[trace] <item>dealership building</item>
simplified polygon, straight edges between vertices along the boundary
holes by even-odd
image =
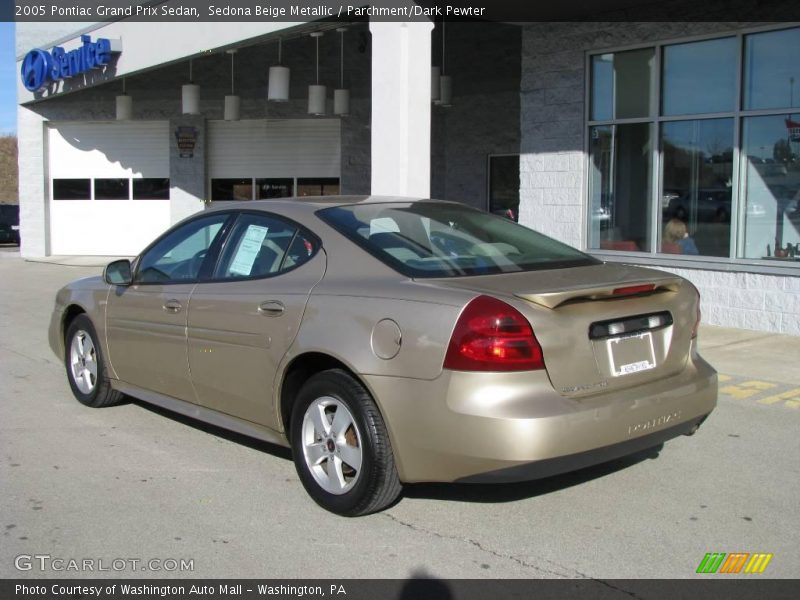
[[[605,260],[661,268],[684,276],[700,288],[705,323],[800,335],[800,60],[800,23],[780,22],[781,2],[770,17],[747,12],[732,22],[731,2],[630,2],[593,2],[593,11],[626,5],[610,19],[568,0],[549,22],[391,22],[365,19],[354,22],[189,22],[17,23],[19,167],[22,256],[31,258],[58,255],[134,255],[172,223],[224,201],[324,194],[380,194],[451,199],[501,214]],[[663,21],[672,13],[695,22]]]

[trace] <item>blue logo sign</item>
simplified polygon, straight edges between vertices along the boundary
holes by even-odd
[[[39,49],[30,50],[22,62],[21,71],[22,82],[26,89],[32,92],[42,90],[52,83],[81,74],[93,69],[105,66],[109,63],[112,53],[119,52],[117,48],[112,46],[111,40],[104,38],[99,38],[96,42],[92,42],[90,35],[81,35],[82,45],[78,48],[67,52],[61,47],[55,47],[49,52]]]

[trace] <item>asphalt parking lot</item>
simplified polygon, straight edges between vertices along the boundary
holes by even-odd
[[[502,486],[413,485],[391,509],[364,518],[344,519],[320,510],[302,490],[287,451],[220,431],[136,402],[109,409],[87,409],[72,398],[62,367],[47,347],[46,329],[56,289],[76,277],[99,273],[99,268],[26,263],[11,249],[0,249],[0,512],[0,577],[169,577],[402,578],[423,574],[445,578],[692,578],[706,552],[766,552],[774,555],[763,577],[800,578],[800,514],[797,510],[800,486],[800,339],[708,327],[701,329],[702,349],[722,375],[719,407],[696,435],[672,440],[663,449],[544,481]],[[193,571],[151,571],[127,567],[120,572],[42,571],[37,564],[22,572],[15,567],[16,556],[37,554],[66,559],[192,560]]]

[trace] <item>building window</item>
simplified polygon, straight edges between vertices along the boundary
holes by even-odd
[[[130,180],[126,178],[98,178],[94,180],[94,196],[95,200],[126,200],[130,199]]]
[[[338,195],[340,191],[340,183],[338,178],[297,178],[297,193],[298,197],[307,196]]]
[[[592,54],[589,58],[587,145],[589,160],[587,227],[589,249],[680,255],[707,261],[741,261],[800,266],[800,110],[800,90],[794,88],[800,81],[800,28],[794,27],[684,43],[660,43],[647,48]]]
[[[800,258],[800,114],[795,113],[788,115],[761,116],[745,118],[743,124],[742,157],[742,194],[744,213],[743,258],[785,259]]]
[[[519,191],[520,187],[519,166],[519,155],[494,155],[489,157],[488,182],[488,194],[489,212],[508,218],[514,221],[518,221],[519,215]]]
[[[611,250],[652,251],[651,234],[649,224],[652,205],[647,194],[651,187],[652,173],[650,156],[652,151],[652,126],[649,122],[592,127],[590,134],[591,153],[590,184],[590,233],[591,247]]]
[[[726,257],[730,256],[732,201],[732,176],[734,124],[732,118],[665,122],[662,127],[661,147],[663,152],[662,169],[663,188],[662,217],[665,232],[661,241],[661,252]],[[675,238],[675,229],[666,229],[673,218],[681,221],[689,235]],[[690,237],[694,240],[694,247],[681,240]]]
[[[59,178],[52,181],[53,187],[53,200],[91,200],[91,179],[71,179]]]
[[[592,56],[592,97],[591,114],[593,120],[605,120],[647,117],[652,113],[651,97],[654,93],[653,65],[654,59],[654,48],[645,49]]]
[[[667,116],[727,112],[734,110],[736,99],[735,88],[738,40],[732,37],[714,40],[665,46],[663,50],[662,103],[662,114]]]
[[[211,179],[211,201],[232,201],[253,200],[253,180],[250,178],[241,178],[237,179]]]
[[[133,179],[133,200],[170,200],[170,178],[142,178],[140,179]]]
[[[294,193],[294,180],[290,178],[266,178],[264,179],[256,179],[255,184],[256,199],[263,199],[293,197]]]

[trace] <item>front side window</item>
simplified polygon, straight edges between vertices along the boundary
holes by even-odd
[[[506,219],[454,203],[417,202],[413,203],[364,204],[335,207],[318,211],[319,217],[359,246],[398,272],[407,276],[420,278],[469,276],[519,272],[597,264],[596,260],[566,245]]]
[[[193,220],[169,232],[143,253],[139,262],[135,279],[135,283],[185,283],[197,280],[205,258],[228,217],[227,213],[217,213]]]

